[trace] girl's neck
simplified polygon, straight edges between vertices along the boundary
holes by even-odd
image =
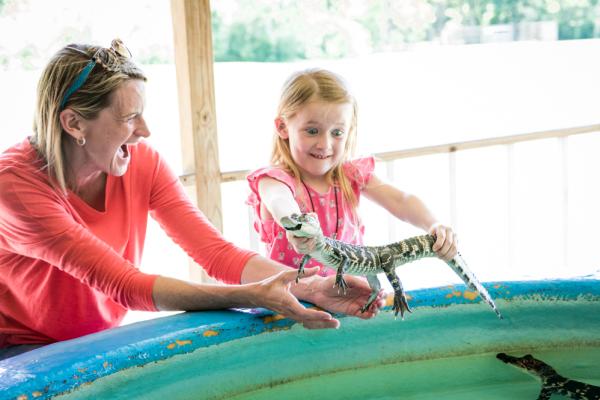
[[[335,206],[335,229],[331,237],[334,239],[338,239],[339,225],[339,207],[338,192],[338,188],[334,186]],[[316,212],[315,204],[309,192],[307,184],[301,179],[301,183],[310,204],[310,211]],[[331,189],[328,184],[325,193]],[[324,193],[319,192],[323,195]]]
[[[331,189],[331,185],[324,179],[317,180],[311,179],[307,179],[303,177],[300,178],[300,179],[302,183],[308,186],[312,189],[320,194],[324,194],[328,193]]]

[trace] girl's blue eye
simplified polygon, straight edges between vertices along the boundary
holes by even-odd
[[[319,132],[317,128],[309,128],[305,131],[310,135],[317,135]]]
[[[332,131],[332,135],[336,137],[340,137],[344,135],[344,131],[343,131],[340,129],[335,129]]]

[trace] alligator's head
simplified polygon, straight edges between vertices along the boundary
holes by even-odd
[[[288,231],[292,232],[295,236],[304,237],[318,237],[322,236],[322,232],[318,218],[315,213],[305,213],[303,214],[294,214],[281,218],[281,225]]]
[[[535,358],[530,354],[528,354],[522,357],[514,357],[504,353],[499,353],[496,357],[505,363],[513,365],[524,369],[531,374],[540,378],[547,377],[557,374],[555,370],[550,366],[542,361]]]

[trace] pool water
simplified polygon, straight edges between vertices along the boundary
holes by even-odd
[[[507,365],[496,359],[494,352],[488,354],[398,363],[362,368],[298,380],[268,388],[260,389],[229,398],[238,400],[289,399],[362,399],[385,400],[391,399],[448,400],[483,399],[536,399],[541,389],[540,380],[514,367]],[[533,351],[535,357],[551,365],[563,376],[590,384],[600,385],[600,346],[574,349],[541,349]],[[521,357],[524,353],[515,352]],[[555,395],[556,399],[564,397]]]

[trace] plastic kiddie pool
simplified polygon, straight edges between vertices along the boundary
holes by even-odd
[[[24,400],[56,397],[60,399],[319,399],[535,399],[540,391],[539,380],[496,359],[498,352],[519,356],[529,353],[553,366],[562,376],[600,386],[600,280],[563,280],[559,281],[505,282],[485,284],[505,318],[500,321],[487,305],[462,285],[408,291],[412,312],[402,321],[388,309],[369,321],[345,317],[339,330],[307,330],[282,317],[263,310],[237,310],[185,313],[134,324],[41,348],[0,362],[0,398]]]

